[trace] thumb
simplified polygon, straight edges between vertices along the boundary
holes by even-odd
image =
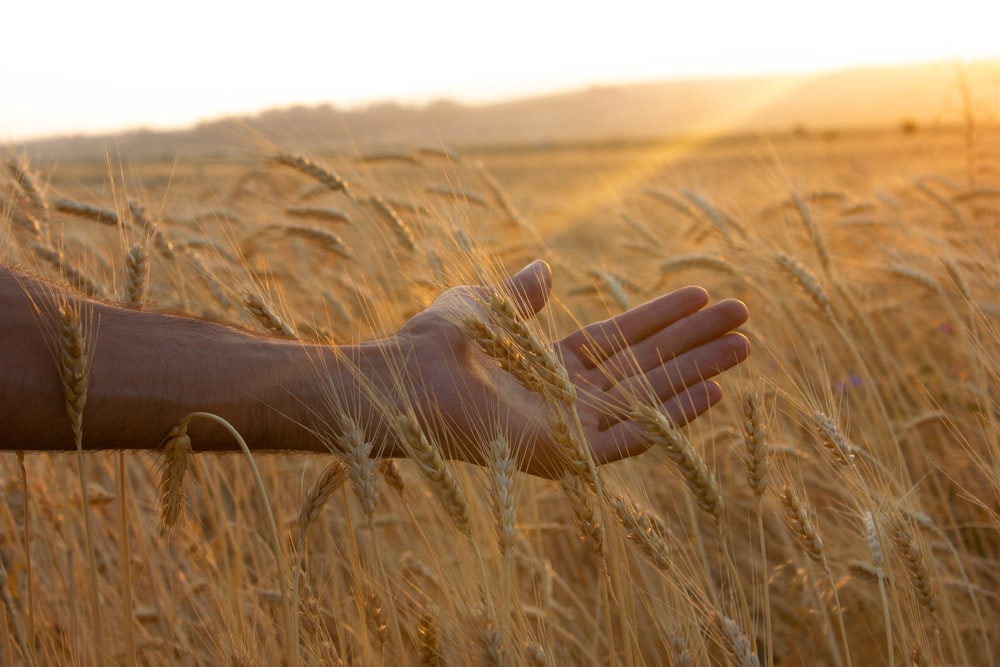
[[[546,303],[549,297],[552,283],[552,274],[551,269],[547,263],[540,259],[534,261],[503,282],[500,287],[501,291],[511,297],[519,313],[526,318],[533,317]]]

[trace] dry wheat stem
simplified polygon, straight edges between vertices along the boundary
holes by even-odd
[[[298,667],[299,659],[298,624],[294,622],[292,611],[292,598],[287,584],[284,564],[283,545],[263,481],[252,453],[244,438],[229,421],[212,413],[194,412],[186,416],[181,422],[185,429],[193,419],[204,419],[215,422],[227,430],[239,445],[252,471],[258,490],[261,496],[270,531],[270,545],[277,564],[277,571],[281,594],[285,632],[285,659],[289,667]]]

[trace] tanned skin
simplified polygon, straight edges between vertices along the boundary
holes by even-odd
[[[358,345],[323,346],[258,335],[214,322],[160,313],[131,310],[85,299],[14,268],[0,265],[0,450],[75,450],[58,368],[58,307],[76,301],[85,315],[91,357],[82,444],[86,450],[157,449],[171,428],[192,411],[210,412],[229,420],[254,450],[327,452],[343,412],[362,426],[381,457],[404,456],[388,416],[410,409],[451,458],[482,464],[481,441],[499,428],[513,445],[521,471],[552,478],[562,470],[559,448],[548,433],[545,399],[524,387],[483,352],[461,329],[463,316],[485,317],[481,305],[491,289],[502,289],[525,317],[534,316],[548,301],[552,278],[549,266],[538,260],[496,287],[459,287],[447,291],[392,336]],[[606,463],[641,453],[650,445],[628,415],[627,405],[637,397],[656,400],[678,426],[692,421],[722,399],[721,389],[711,378],[748,358],[749,341],[735,330],[749,317],[744,303],[730,299],[710,305],[706,290],[686,286],[608,320],[589,324],[552,344],[577,389],[580,421],[597,463]],[[237,446],[228,432],[208,422],[193,422],[190,429],[194,450],[231,450]]]

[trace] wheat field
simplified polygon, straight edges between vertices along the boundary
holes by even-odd
[[[133,163],[118,155],[101,164],[39,165],[14,152],[3,157],[0,257],[99,300],[226,321],[262,333],[338,345],[390,334],[450,285],[494,283],[537,257],[550,262],[555,276],[554,299],[529,331],[549,341],[687,283],[748,303],[752,360],[722,377],[725,400],[704,417],[680,430],[637,401],[635,416],[655,444],[642,455],[552,482],[514,472],[508,443],[489,443],[486,466],[441,461],[431,439],[414,428],[413,459],[371,462],[364,438],[347,432],[343,455],[268,454],[244,455],[185,454],[193,445],[174,432],[160,453],[0,454],[3,664],[277,665],[524,664],[553,665],[993,665],[1000,656],[1000,139],[981,126],[973,142],[963,132],[877,133],[685,142],[326,154],[249,144],[242,159]]]

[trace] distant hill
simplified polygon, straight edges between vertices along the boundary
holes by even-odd
[[[905,122],[916,128],[957,124],[964,118],[958,70],[952,63],[847,70],[814,75],[677,81],[602,87],[481,106],[470,106],[444,101],[417,108],[388,103],[343,110],[329,105],[275,109],[252,116],[226,118],[203,122],[188,130],[167,132],[131,131],[116,135],[61,137],[21,145],[33,156],[44,159],[104,158],[105,146],[129,159],[245,153],[249,142],[313,151],[436,144],[475,145],[526,144],[656,138],[677,136],[787,132],[791,131],[899,127]],[[993,111],[1000,108],[1000,59],[964,65],[961,71],[973,101],[973,110],[979,122],[996,122]]]

